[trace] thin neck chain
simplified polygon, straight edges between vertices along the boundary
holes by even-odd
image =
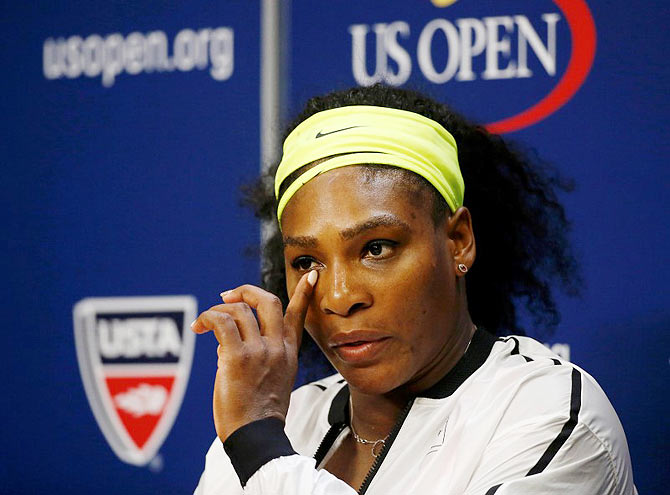
[[[356,442],[365,445],[372,445],[371,453],[376,459],[383,448],[387,439],[389,435],[381,439],[375,440],[370,440],[360,437],[355,431],[353,425],[353,405],[352,400],[350,395],[349,399],[350,413],[350,423],[349,425],[353,436]]]
[[[350,423],[349,425],[352,435],[356,442],[365,445],[372,445],[372,455],[376,459],[383,448],[387,439],[388,439],[389,435],[388,435],[381,439],[373,440],[369,440],[362,437],[358,435],[354,429],[353,424],[353,404],[351,396],[349,397],[350,415]],[[473,337],[478,327],[474,326],[473,336],[470,339],[463,354],[465,354],[469,348]]]

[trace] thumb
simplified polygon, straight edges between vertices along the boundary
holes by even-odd
[[[318,272],[313,270],[303,276],[298,283],[287,307],[284,317],[285,336],[287,337],[299,347],[300,346],[305,319],[318,277]]]

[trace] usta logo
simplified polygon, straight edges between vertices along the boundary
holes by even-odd
[[[196,317],[197,303],[192,296],[154,296],[150,297],[102,298],[86,298],[76,303],[73,312],[77,357],[85,391],[95,418],[110,446],[122,461],[140,466],[145,465],[153,459],[167,436],[177,416],[188,380],[194,347],[194,335],[186,325]]]
[[[163,357],[168,354],[179,356],[181,352],[181,341],[178,329],[173,319],[162,317],[153,318],[99,319],[97,323],[97,330],[100,352],[103,358],[113,359],[119,357],[132,358],[144,356],[149,357]]]

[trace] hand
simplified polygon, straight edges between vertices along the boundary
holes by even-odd
[[[222,294],[224,304],[214,306],[200,314],[192,325],[193,331],[200,334],[213,330],[219,343],[217,350],[218,364],[214,389],[213,406],[214,420],[217,433],[222,442],[237,429],[251,422],[268,417],[276,417],[285,421],[292,389],[297,371],[298,362],[297,358],[307,311],[319,273],[312,270],[300,279],[283,316],[281,302],[277,296],[252,285],[244,285]],[[256,310],[258,321],[251,310]]]

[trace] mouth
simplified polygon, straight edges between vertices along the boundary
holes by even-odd
[[[374,360],[386,347],[390,340],[390,336],[382,334],[378,332],[357,330],[350,332],[338,333],[330,339],[328,345],[342,361],[349,363],[365,363]]]

